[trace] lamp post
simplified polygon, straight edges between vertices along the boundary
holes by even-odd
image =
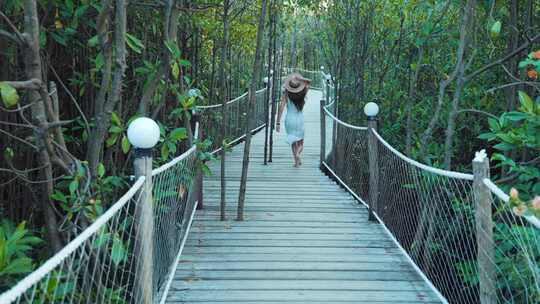
[[[270,118],[269,107],[269,103],[271,100],[271,78],[270,80],[268,76],[263,79],[266,89],[266,96],[265,94],[266,99],[264,104],[265,126],[265,134],[264,155],[264,165],[267,165],[267,161],[269,138],[268,139],[269,131]],[[270,75],[272,75],[273,71],[270,71]]]
[[[138,304],[153,304],[153,232],[154,222],[153,218],[152,179],[152,152],[160,137],[160,129],[156,122],[149,118],[145,117],[140,117],[131,122],[128,128],[127,133],[128,139],[134,148],[134,169],[136,178],[143,176],[145,177],[145,182],[138,195],[139,199],[136,205],[135,217],[136,225],[135,256],[138,260],[135,278],[136,282],[135,293],[136,293],[134,298]]]
[[[329,104],[331,102],[330,93],[331,75],[329,74],[324,74],[324,71],[323,74],[325,79],[326,85],[326,99]],[[335,115],[335,110],[333,114]]]
[[[323,81],[324,83],[324,79],[326,76],[324,71],[325,69],[323,65],[320,66],[321,84],[321,89],[324,84]],[[327,102],[329,101],[327,100],[326,100]]]
[[[368,204],[369,208],[369,221],[375,221],[376,219],[373,212],[379,213],[378,202],[379,191],[378,186],[379,178],[378,151],[377,140],[374,133],[377,129],[377,121],[376,117],[379,111],[379,106],[373,102],[369,102],[364,107],[364,112],[367,117],[368,123],[368,147],[369,169],[369,200]]]

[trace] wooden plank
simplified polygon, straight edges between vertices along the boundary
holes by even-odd
[[[285,301],[291,303],[296,303],[296,301],[329,301],[326,303],[334,303],[334,301],[355,301],[358,303],[373,303],[379,301],[393,301],[397,303],[404,301],[416,301],[419,303],[429,303],[429,293],[421,291],[414,292],[400,291],[374,291],[364,290],[360,291],[346,290],[341,290],[338,292],[332,290],[242,290],[205,290],[187,290],[182,291],[171,291],[168,297],[172,300],[193,301],[211,301],[217,299],[224,301],[235,301],[240,302],[251,301],[255,302],[278,301]]]
[[[284,253],[238,253],[240,254],[224,253],[212,253],[186,254],[182,256],[182,262],[230,262],[253,261],[294,262],[371,262],[403,262],[406,260],[399,254],[385,254],[381,255],[365,254],[344,254],[340,253],[336,254],[319,254],[315,253],[297,254],[288,252]]]
[[[322,223],[318,221],[289,221],[285,220],[265,221],[245,221],[241,222],[235,221],[218,221],[214,220],[206,221],[198,220],[192,224],[195,227],[223,227],[223,232],[232,227],[258,227],[265,228],[270,227],[293,228],[297,227],[308,228],[358,228],[371,228],[383,230],[378,224],[366,222],[364,225],[360,225],[356,222],[326,222]]]
[[[409,271],[342,271],[304,271],[300,270],[292,271],[262,270],[237,270],[233,271],[215,270],[186,270],[179,268],[174,276],[175,280],[318,280],[322,278],[330,279],[339,281],[344,280],[363,280],[392,281],[400,280],[419,281],[419,277],[416,274]]]
[[[180,300],[168,300],[167,303],[196,304],[218,303],[221,304],[237,304],[240,302],[233,301],[235,302],[223,301],[216,302],[216,300],[206,301],[187,302]],[[303,304],[328,304],[328,302],[312,301],[301,301],[287,302],[279,301],[281,302],[271,301],[265,301],[264,304],[282,304],[286,303]],[[369,302],[367,303],[386,304],[394,304],[397,302],[391,301],[393,302],[383,301],[378,301],[376,302]],[[360,303],[356,300],[351,301],[334,301],[331,303]],[[401,301],[400,304],[413,304],[418,303],[417,301]],[[262,304],[259,302],[243,301],[242,304]],[[440,303],[438,302],[423,302],[426,303]]]
[[[263,240],[283,240],[294,241],[301,240],[299,241],[310,240],[325,240],[346,241],[350,242],[370,240],[381,240],[381,234],[343,234],[309,233],[302,234],[282,233],[278,234],[270,233],[220,233],[198,232],[193,231],[195,237],[201,240],[236,240],[240,241]],[[386,240],[390,240],[387,236]]]
[[[346,213],[328,212],[327,211],[318,213],[308,212],[294,212],[270,211],[268,212],[256,212],[250,213],[244,218],[247,220],[286,220],[288,221],[300,219],[304,221],[313,221],[346,222],[358,222],[367,219],[367,215],[365,214]],[[219,212],[210,210],[208,211],[203,210],[197,214],[197,218],[211,217],[212,218],[219,214]]]
[[[200,226],[194,226],[191,231],[194,233],[201,233],[203,232],[228,234],[233,233],[282,233],[289,234],[287,233],[302,234],[322,233],[331,234],[373,234],[380,235],[382,229],[375,227],[364,227],[360,228],[356,227],[288,227],[274,226],[266,227],[252,226],[254,227],[246,226],[204,226],[198,225]]]
[[[260,280],[256,281],[250,280],[175,280],[170,290],[178,291],[189,290],[283,290],[334,290],[338,291],[349,290],[366,290],[373,291],[377,290],[396,291],[429,291],[428,287],[416,281],[382,281],[368,280],[364,281],[354,280],[281,280]]]
[[[352,242],[348,240],[344,241],[334,240],[296,240],[292,245],[290,240],[251,240],[248,242],[241,240],[212,240],[192,239],[188,239],[185,246],[208,247],[254,247],[261,246],[268,247],[266,246],[275,247],[286,247],[293,251],[295,247],[325,247],[348,248],[363,248],[367,247],[376,248],[387,248],[396,246],[391,241],[375,240],[364,240]]]
[[[358,254],[365,254],[380,255],[401,253],[394,247],[335,247],[315,247],[311,246],[307,247],[277,247],[269,246],[235,247],[227,247],[225,252],[223,247],[203,247],[189,246],[184,249],[184,253],[188,255],[191,254],[195,255],[203,253],[211,253],[222,254],[227,253],[227,254],[258,253],[280,254],[293,252],[300,254],[347,254],[351,255]]]
[[[202,270],[225,270],[229,271],[238,270],[276,270],[293,271],[297,270],[310,271],[406,271],[410,266],[405,263],[372,262],[346,262],[342,261],[334,262],[307,262],[302,263],[292,262],[276,262],[272,261],[254,262],[249,261],[233,262],[223,263],[219,262],[192,263],[185,261],[179,264],[179,269]]]

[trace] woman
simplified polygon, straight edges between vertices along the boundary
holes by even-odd
[[[308,91],[311,80],[304,78],[300,73],[292,73],[287,79],[284,84],[284,91],[281,100],[277,117],[276,131],[280,133],[280,127],[281,117],[286,107],[287,111],[285,119],[285,128],[287,135],[287,141],[291,146],[294,162],[294,167],[298,167],[302,164],[300,156],[303,150],[304,142],[304,119],[303,110],[305,103],[305,98]]]

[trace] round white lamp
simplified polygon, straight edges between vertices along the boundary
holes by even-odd
[[[149,118],[145,117],[141,117],[134,120],[129,124],[127,132],[128,140],[135,148],[140,149],[151,149],[156,145],[160,138],[160,129],[157,123],[153,120]]]
[[[323,70],[325,69],[324,66],[321,66],[320,69]]]
[[[270,75],[273,75],[274,71],[272,68],[270,71]]]
[[[376,103],[372,102],[368,102],[364,107],[364,113],[370,118],[374,119],[375,117],[379,112],[379,107]]]
[[[264,77],[263,80],[264,83],[267,84],[268,84],[268,79],[269,81],[268,77]]]

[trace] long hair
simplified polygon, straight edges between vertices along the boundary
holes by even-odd
[[[307,86],[305,89],[300,92],[296,93],[292,93],[288,91],[287,92],[288,97],[293,103],[299,111],[302,111],[305,104],[305,97],[307,93]]]

